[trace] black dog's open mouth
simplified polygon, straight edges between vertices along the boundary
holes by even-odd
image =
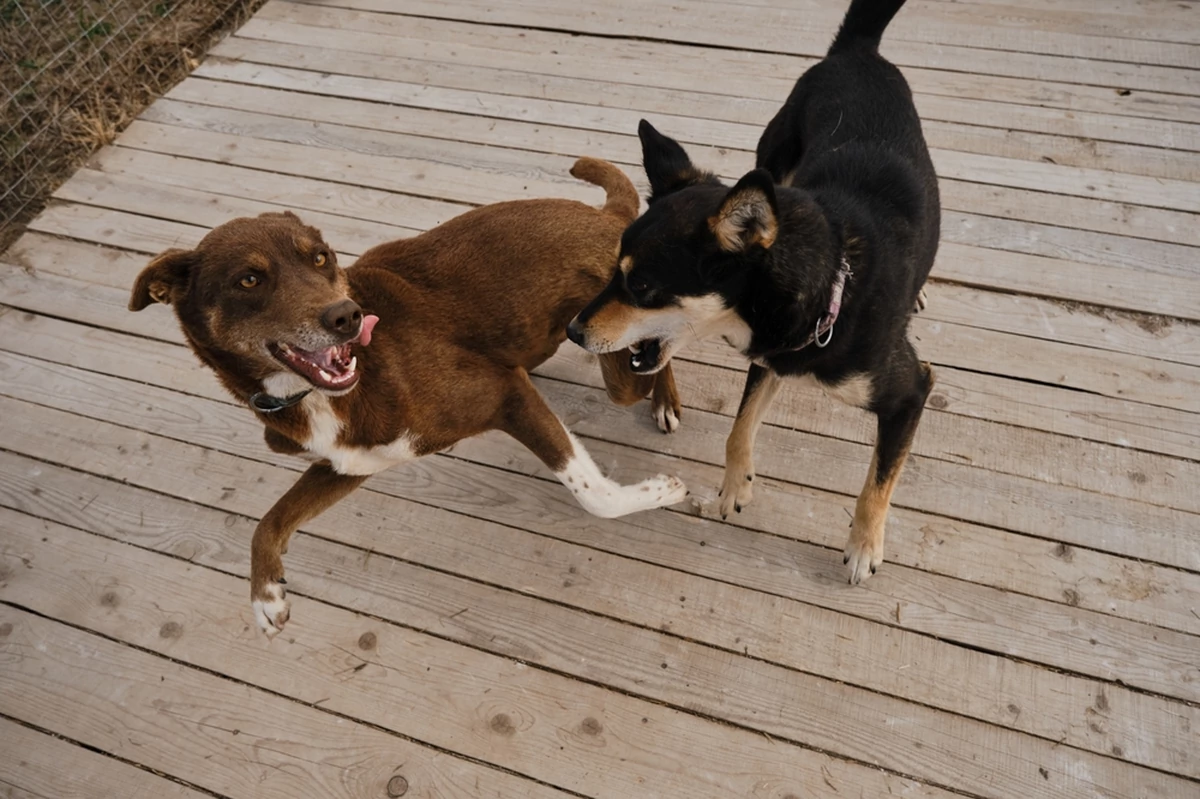
[[[314,351],[304,350],[281,343],[270,345],[271,352],[276,358],[318,387],[333,390],[341,390],[353,386],[359,378],[357,370],[357,358],[351,355],[351,341],[340,345]]]
[[[645,373],[654,371],[658,367],[661,354],[661,339],[647,339],[629,347],[630,353],[630,366],[632,371],[636,373]]]

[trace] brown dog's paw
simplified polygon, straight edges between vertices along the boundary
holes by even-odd
[[[679,415],[676,409],[669,405],[655,405],[653,409],[653,414],[658,428],[664,433],[670,434],[676,431],[679,426]]]
[[[280,633],[290,617],[290,603],[286,598],[286,590],[280,582],[270,582],[252,593],[252,607],[256,623],[260,630],[270,638]]]

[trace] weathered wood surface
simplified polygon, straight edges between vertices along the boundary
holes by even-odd
[[[270,644],[252,631],[245,579],[252,526],[304,466],[264,448],[258,423],[197,366],[165,308],[127,313],[128,286],[151,254],[193,243],[228,217],[291,208],[321,228],[347,262],[376,242],[417,233],[481,203],[551,195],[599,203],[599,192],[566,174],[579,154],[618,162],[644,190],[635,122],[646,115],[686,143],[697,161],[733,178],[751,166],[756,138],[800,72],[822,53],[844,9],[819,0],[694,0],[676,5],[614,0],[588,7],[549,0],[274,0],[71,179],[0,264],[0,796],[383,797],[407,784],[406,796],[785,797],[869,796],[1190,799],[1200,786],[1200,165],[1200,19],[1190,5],[1149,0],[911,0],[882,47],[908,75],[943,184],[943,245],[913,341],[940,374],[894,505],[885,568],[863,588],[842,585],[840,545],[870,454],[874,420],[807,387],[784,391],[759,439],[760,490],[745,512],[723,523],[711,510],[745,362],[715,343],[695,347],[678,361],[684,427],[671,438],[657,433],[644,408],[611,408],[592,358],[566,347],[534,380],[606,470],[624,481],[661,470],[683,475],[693,495],[676,508],[613,521],[588,519],[528,452],[495,434],[380,476],[297,534],[288,557],[295,621]]]

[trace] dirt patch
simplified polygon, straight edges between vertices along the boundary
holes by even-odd
[[[41,210],[50,194],[95,150],[108,143],[152,101],[188,74],[211,45],[245,21],[266,0],[0,0],[0,192],[0,253],[13,241],[29,220]]]

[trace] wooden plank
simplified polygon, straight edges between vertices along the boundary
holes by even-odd
[[[472,785],[487,784],[489,795],[561,797],[561,792],[446,754],[245,685],[222,679],[6,605],[0,607],[0,628],[10,631],[0,642],[6,668],[0,671],[0,713],[23,720],[35,719],[40,727],[235,799],[279,799],[296,796],[377,799],[397,770],[413,786],[430,794],[461,797],[480,796]],[[250,636],[239,618],[223,618],[226,640],[234,640],[231,629],[245,630],[239,649],[255,653],[264,675],[279,667],[267,648]],[[92,613],[118,613],[123,596],[138,590],[136,585],[96,586]],[[175,623],[189,619],[190,608],[174,604],[169,590],[155,597]],[[175,630],[160,625],[143,633],[168,645]],[[108,609],[94,607],[106,596]]]
[[[578,9],[547,0],[513,0],[500,6],[487,4],[486,0],[409,0],[404,6],[404,14],[489,24],[556,30],[627,38],[633,29],[638,37],[697,45],[813,56],[825,54],[836,28],[811,29],[802,17],[788,20],[790,8],[762,15],[760,24],[747,24],[754,16],[748,8],[729,5],[725,14],[706,14],[697,9],[682,14],[666,7],[639,6],[630,0],[609,0],[603,13],[580,14]],[[925,44],[886,37],[880,51],[898,66],[912,66],[1098,86],[1173,92],[1184,95],[1197,94],[1191,69],[1027,53],[1016,59],[1009,53],[947,43],[932,48]],[[322,0],[322,4],[364,11],[396,13],[389,0]],[[729,25],[731,17],[740,20],[740,25]]]
[[[569,636],[579,656],[562,660],[571,674],[596,653],[622,653],[602,670],[589,665],[581,670],[639,694],[661,694],[674,706],[685,700],[691,709],[766,731],[776,740],[807,736],[806,743],[844,754],[849,750],[880,767],[895,762],[925,782],[948,783],[965,792],[978,793],[985,783],[992,792],[1030,797],[1080,795],[1127,784],[1126,792],[1146,789],[1146,773],[1106,758],[1060,749],[1056,742],[1029,738],[928,709],[668,637],[660,632],[614,623],[475,584],[463,583],[460,590],[437,601],[441,614],[430,619],[443,635],[452,602],[466,607],[461,612],[475,613],[473,641],[504,633],[519,625],[533,628],[521,637],[536,640],[538,653],[548,648],[540,641],[550,635]],[[175,602],[206,609],[212,603],[207,574],[199,580],[183,563],[68,528],[0,510],[38,579],[32,575],[0,590],[5,599],[113,635],[128,635],[133,626],[93,611],[97,593],[108,586],[146,583],[145,573],[167,586],[171,577],[188,588]],[[122,605],[121,616],[151,631],[172,617],[153,607],[152,590],[143,590]],[[222,635],[222,624],[210,624],[202,612],[176,625],[199,648],[208,635]],[[361,559],[357,551],[327,552],[328,564]],[[724,693],[719,677],[736,681],[741,689],[723,701],[711,699]],[[1036,767],[1059,774],[1089,774],[1084,780],[1059,777],[1049,786]],[[680,690],[680,676],[662,675],[664,656],[682,672],[688,690]],[[382,572],[378,568],[361,582],[358,593],[370,593]],[[328,615],[352,630],[358,620],[345,610]],[[780,712],[777,698],[782,691],[795,698],[795,705]],[[409,607],[393,602],[394,610],[405,610],[404,626],[415,626]],[[443,576],[427,572],[417,583],[450,582]],[[63,602],[54,585],[68,586],[69,602]],[[337,600],[320,586],[317,595],[326,602]],[[152,636],[134,634],[133,643],[153,642]],[[179,658],[178,646],[155,646]],[[1160,785],[1182,787],[1183,782],[1159,778]],[[241,600],[233,584],[229,604]],[[1001,764],[1014,761],[1025,764],[1013,770]],[[70,554],[67,564],[53,552]],[[555,649],[568,649],[560,639]],[[497,611],[509,614],[502,622]]]
[[[1176,275],[1191,279],[1200,274],[1200,250],[1194,247],[1120,235],[1092,232],[1025,221],[958,211],[944,211],[942,217],[942,241],[1058,258],[1065,260],[1134,269],[1142,273],[1159,273]]]
[[[1113,679],[1172,696],[1191,697],[1198,670],[1193,658],[1196,638],[1048,603],[975,587],[893,565],[894,576],[872,584],[885,590],[828,592],[828,586],[841,584],[841,566],[827,550],[801,542],[767,537],[712,522],[698,529],[690,515],[655,514],[653,542],[631,521],[600,522],[579,518],[578,509],[556,484],[523,480],[499,494],[482,489],[495,481],[477,477],[468,485],[460,485],[461,469],[454,469],[436,494],[438,505],[492,519],[493,506],[512,493],[527,495],[536,503],[504,521],[559,538],[611,551],[637,553],[637,557],[768,592],[862,615],[887,624],[894,623],[897,602],[906,607],[903,625],[925,633],[1107,679]],[[65,442],[86,435],[70,431],[85,428],[98,437],[106,424],[4,399],[0,409],[25,422],[5,425],[10,450],[37,453],[53,446],[68,447],[71,467],[112,473],[113,464],[91,465],[99,450]],[[509,470],[532,473],[538,470],[527,453],[496,435],[458,443],[454,455]],[[377,490],[397,491],[405,498],[427,496],[428,483],[414,489],[410,480],[445,460],[386,473],[372,479]],[[105,435],[120,435],[122,444],[112,445],[129,459],[129,468],[144,469],[152,445],[143,437],[130,444],[131,431],[115,429]],[[621,464],[675,472],[667,457],[623,450]],[[679,535],[688,540],[703,538],[712,544],[716,562],[704,548],[682,550],[668,542]],[[617,448],[603,444],[591,447],[600,463],[609,463]],[[784,528],[795,531],[798,497],[791,498]],[[206,469],[230,457],[211,452],[205,457]],[[241,437],[261,449],[254,431]],[[552,403],[561,408],[560,391],[549,395]],[[585,421],[575,426],[583,434],[590,432]],[[700,472],[689,466],[685,478]],[[770,513],[781,512],[767,503]],[[831,529],[844,531],[843,523]]]
[[[693,47],[662,41],[645,41],[633,38],[604,38],[547,30],[482,25],[443,19],[365,13],[279,2],[266,7],[237,32],[239,37],[284,41],[306,32],[289,30],[278,23],[306,25],[331,31],[357,25],[357,33],[386,35],[405,40],[381,55],[403,55],[440,63],[451,46],[456,63],[524,70],[528,72],[687,89],[696,88],[696,74],[704,74],[707,90],[736,97],[769,97],[781,103],[791,84],[816,58],[783,54]],[[904,72],[921,104],[927,95],[1102,114],[1200,122],[1200,102],[1191,97],[1154,91],[1119,93],[1110,88],[1000,77],[973,73],[905,67]],[[532,61],[528,56],[548,53],[559,58]],[[312,46],[338,46],[334,43],[304,40]],[[611,68],[614,61],[622,66],[618,71]],[[223,43],[237,45],[234,38]]]
[[[5,718],[0,718],[0,793],[7,799],[94,799],[99,796],[120,797],[124,799],[212,799],[216,794],[198,791],[184,785],[72,744],[57,737],[34,730]]]
[[[129,548],[80,538],[81,534],[43,524],[22,542],[27,549],[40,538],[54,539],[81,561],[63,592],[36,603],[40,609],[185,662],[320,705],[332,712],[431,739],[552,780],[576,795],[625,798],[638,790],[669,796],[748,795],[762,782],[808,795],[828,783],[859,786],[874,796],[892,789],[935,799],[952,796],[950,792],[653,704],[430,636],[295,596],[296,613],[304,613],[309,627],[298,639],[283,635],[268,646],[255,634],[231,635],[231,628],[245,628],[245,580]],[[33,575],[21,575],[4,592],[36,597]],[[29,552],[33,573],[54,550],[40,545]],[[474,790],[501,793],[485,773],[479,773]],[[308,747],[329,742],[329,729],[309,731]],[[125,562],[108,566],[87,555],[97,549]],[[381,796],[383,784],[375,780],[369,791],[358,789],[356,796]],[[113,611],[97,610],[106,595],[117,597]],[[1030,784],[1039,774],[1031,767],[1022,780]],[[372,646],[359,643],[368,631],[375,637]],[[425,795],[441,795],[437,786],[428,785]],[[172,634],[162,635],[163,625],[175,622]],[[327,715],[326,729],[341,720]],[[406,771],[412,766],[404,760],[393,760]],[[543,788],[544,795],[563,795]]]
[[[1192,414],[994,376],[940,366],[937,387],[926,413],[930,415],[944,412],[1095,441],[1106,444],[1191,459],[1200,446],[1200,434]],[[0,283],[5,299],[15,307],[126,333],[183,344],[183,338],[170,320],[155,314],[128,314],[126,304],[131,277],[146,264],[146,256],[33,234],[26,235],[9,253],[22,269],[6,271],[0,264]],[[685,405],[719,413],[730,413],[734,401],[709,385],[685,391]],[[125,277],[98,272],[114,254],[123,256]],[[792,425],[809,429],[835,406],[823,405],[820,413]],[[731,367],[741,363],[726,353],[711,359]],[[684,354],[680,361],[704,363],[705,354]],[[861,425],[852,439],[864,441],[869,429]],[[37,277],[27,272],[36,253]],[[87,328],[78,328],[75,334],[80,337],[93,335]],[[43,330],[36,316],[29,324]],[[779,401],[787,403],[790,392]]]
[[[381,616],[397,618],[527,660],[568,659],[571,670],[585,667],[564,629],[586,633],[592,625],[547,627],[541,641],[539,622],[522,623],[530,604],[516,602],[515,619],[503,613],[512,598],[483,597],[461,581],[429,583],[434,577],[382,557],[389,552],[537,596],[632,620],[647,627],[711,642],[728,650],[794,663],[806,671],[829,669],[834,678],[917,696],[919,701],[996,720],[1003,725],[1036,731],[1050,742],[1080,742],[1098,752],[1120,751],[1139,759],[1146,751],[1156,762],[1187,763],[1195,758],[1186,743],[1194,710],[1110,684],[1098,684],[894,630],[882,638],[861,620],[622,559],[590,548],[574,547],[466,517],[446,519],[443,512],[407,505],[366,490],[357,495],[353,505],[338,505],[309,528],[368,551],[340,556],[317,539],[302,538],[289,555],[289,571],[300,594],[316,590],[332,600]],[[24,470],[4,469],[5,501],[41,514],[65,514],[70,521],[227,570],[231,561],[244,574],[243,546],[252,525],[247,521],[191,506],[159,508],[157,500],[128,499],[97,491],[79,473],[55,470],[72,478],[64,487],[39,464]],[[235,491],[220,457],[194,481],[171,478],[172,469],[189,469],[186,459],[166,468],[171,492],[187,487],[196,500],[228,510],[265,506],[263,494],[282,487],[275,474],[258,468],[240,469]],[[156,482],[176,445],[155,440],[151,457],[135,442],[129,449],[145,462],[136,469]],[[668,648],[676,663],[702,665],[683,643],[673,642]],[[652,645],[645,669],[658,670],[664,647]],[[639,693],[660,682],[643,674],[632,683]],[[613,679],[612,657],[599,656],[601,672]],[[507,619],[500,635],[484,626],[488,619]],[[1096,704],[1107,705],[1103,724],[1095,724]],[[768,724],[773,714],[764,714],[753,725]],[[626,649],[617,645],[604,651],[621,654]]]
[[[79,170],[54,192],[58,200],[117,209],[129,214],[170,219],[211,229],[233,218],[290,210],[290,206],[141,180],[121,174],[104,174],[86,168]],[[305,211],[305,220],[322,230],[331,242],[335,242],[341,256],[348,253],[360,254],[378,242],[411,236],[418,232],[413,228],[372,221],[367,229],[361,221],[348,216],[330,214],[309,209]],[[261,176],[263,184],[274,179],[267,176]]]
[[[1145,21],[1148,28],[1135,35],[1143,18],[1113,14],[1107,3],[1094,7],[1090,14],[1066,13],[1041,8],[1035,13],[1027,9],[962,6],[934,2],[913,5],[889,25],[888,32],[909,41],[936,43],[945,42],[1018,52],[1042,52],[1079,56],[1090,53],[1091,57],[1107,60],[1161,63],[1144,52],[1147,39],[1184,44],[1196,44],[1197,34],[1190,32],[1170,32],[1170,28],[1180,26],[1160,17]],[[814,0],[807,0],[787,8],[804,12],[809,24],[835,29],[842,19],[844,8]],[[782,7],[776,0],[738,0],[739,4],[755,7],[756,11],[771,11]],[[1172,51],[1179,56],[1181,66],[1191,66],[1193,48],[1185,46]],[[1022,40],[1027,34],[1036,37],[1032,43]],[[716,3],[713,10],[729,4]]]

